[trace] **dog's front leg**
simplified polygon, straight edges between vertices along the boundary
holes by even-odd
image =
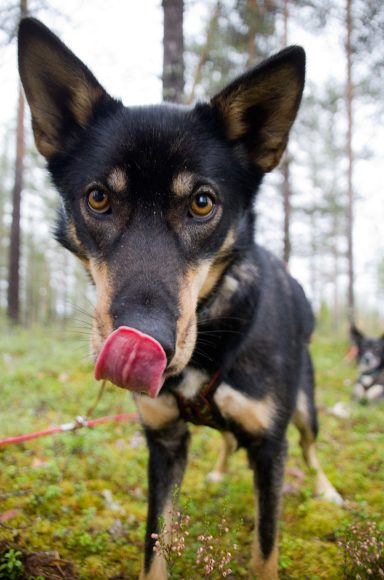
[[[255,534],[252,551],[251,568],[259,580],[274,580],[278,578],[278,563],[277,530],[282,485],[287,446],[285,441],[275,442],[265,440],[260,444],[256,443],[249,446],[248,451],[249,461],[254,473],[254,482],[257,510],[255,524]]]
[[[187,461],[189,434],[186,424],[180,420],[164,428],[156,430],[150,429],[145,430],[149,452],[148,477],[148,509],[145,548],[144,567],[140,575],[141,580],[163,580],[167,578],[167,567],[163,553],[154,551],[156,539],[153,535],[160,533],[159,519],[164,518],[165,529],[169,531],[171,523],[174,497],[180,488]]]

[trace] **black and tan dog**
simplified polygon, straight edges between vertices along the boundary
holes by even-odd
[[[208,425],[223,431],[225,446],[218,471],[225,465],[227,453],[234,443],[247,449],[258,504],[251,568],[264,580],[278,577],[277,524],[286,451],[286,429],[291,418],[299,429],[305,461],[317,472],[316,492],[337,502],[342,500],[320,469],[314,448],[317,426],[313,395],[313,372],[307,345],[313,329],[313,315],[300,286],[271,254],[254,244],[254,198],[264,174],[272,170],[281,159],[300,101],[304,83],[305,55],[300,47],[290,47],[235,80],[213,99],[192,108],[166,105],[127,108],[109,96],[82,62],[40,22],[28,18],[21,23],[19,37],[19,63],[21,77],[29,104],[37,149],[45,156],[53,182],[62,196],[56,238],[85,264],[96,286],[97,297],[92,342],[97,378],[107,378],[116,384],[133,391],[149,447],[149,503],[143,579],[166,579],[166,567],[161,555],[154,553],[152,534],[158,531],[159,516],[169,513],[173,487],[181,483],[186,464],[189,438],[187,421]]]
[[[350,332],[351,340],[355,351],[354,353],[358,366],[359,376],[353,387],[352,398],[363,403],[376,402],[384,399],[384,336],[376,337],[365,336],[355,325],[352,325]]]

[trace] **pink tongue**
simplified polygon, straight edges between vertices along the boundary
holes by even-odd
[[[134,391],[144,392],[153,397],[157,396],[164,382],[163,374],[167,363],[165,352],[162,347],[155,339],[132,328],[122,326],[113,332],[107,339],[97,359],[95,369],[95,376],[97,380],[106,379],[118,386]]]

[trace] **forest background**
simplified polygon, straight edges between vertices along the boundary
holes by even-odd
[[[0,97],[0,320],[22,325],[59,323],[63,326],[81,310],[92,311],[93,290],[79,263],[53,240],[51,231],[58,199],[48,180],[42,159],[36,153],[30,128],[29,113],[25,108],[17,76],[15,35],[20,14],[27,12],[42,19],[82,58],[109,92],[128,105],[160,102],[162,98],[188,103],[207,98],[243,70],[288,44],[301,44],[307,51],[307,82],[303,104],[288,149],[279,171],[267,176],[258,197],[257,207],[258,217],[257,239],[284,260],[305,288],[319,317],[335,329],[354,319],[363,326],[379,331],[383,315],[384,269],[382,225],[384,218],[382,195],[384,172],[383,133],[384,6],[381,1],[345,0],[223,0],[163,2],[148,0],[137,2],[109,1],[107,10],[100,0],[91,3],[69,0],[64,4],[55,0],[22,0],[18,2],[2,0],[0,4],[0,27],[2,91]],[[177,47],[173,54],[165,49],[172,44]],[[171,25],[165,29],[167,9]]]

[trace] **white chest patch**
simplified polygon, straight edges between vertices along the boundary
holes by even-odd
[[[204,371],[198,369],[187,367],[185,374],[185,376],[180,384],[177,388],[178,392],[186,399],[192,399],[196,396],[199,391],[209,380],[209,375]]]
[[[135,393],[133,397],[137,407],[141,422],[147,427],[154,429],[160,429],[179,418],[179,411],[177,403],[173,395],[167,393],[161,395],[154,399],[153,399],[146,395],[141,395]]]

